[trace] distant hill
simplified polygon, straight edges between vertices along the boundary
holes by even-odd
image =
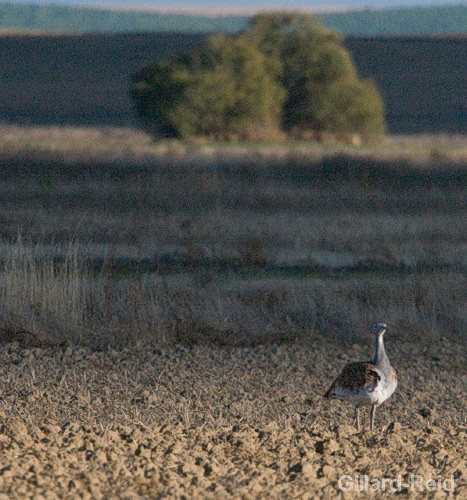
[[[326,26],[347,35],[363,35],[367,36],[378,35],[407,35],[450,34],[467,34],[467,5],[458,5],[456,6],[379,10],[366,10],[324,14],[320,17]]]
[[[2,3],[0,7],[0,30],[30,30],[53,33],[100,33],[152,32],[206,33],[213,32],[236,33],[244,28],[248,18],[240,15],[222,16],[162,13],[140,10],[82,8],[53,5]],[[440,6],[374,10],[370,9],[342,12],[324,13],[319,15],[324,25],[348,35],[403,35],[426,34],[459,34],[467,32],[467,5],[454,5],[450,6]]]

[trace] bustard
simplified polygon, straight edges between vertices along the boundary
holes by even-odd
[[[361,406],[371,406],[370,416],[371,418],[371,430],[374,430],[375,413],[376,407],[382,403],[393,394],[397,386],[397,377],[395,372],[391,365],[388,357],[385,351],[383,338],[387,328],[385,323],[376,323],[372,331],[375,336],[376,346],[374,360],[366,362],[353,362],[346,364],[343,370],[323,397],[331,399],[347,400],[355,404],[356,410],[356,422],[357,430],[360,431],[360,417],[359,410]]]

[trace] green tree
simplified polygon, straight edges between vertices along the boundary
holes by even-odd
[[[239,37],[215,36],[209,37],[204,45],[186,55],[162,61],[135,76],[132,87],[132,96],[139,116],[147,128],[157,137],[203,137],[218,140],[270,140],[279,137],[281,129],[294,138],[326,139],[352,141],[369,141],[382,135],[385,129],[383,103],[373,82],[360,79],[349,53],[343,45],[341,36],[322,27],[314,16],[292,13],[265,13],[252,18],[248,29]]]
[[[346,141],[369,142],[383,135],[385,131],[385,126],[382,100],[376,88],[371,81],[358,79],[350,79],[348,80],[338,80],[324,87],[316,93],[317,96],[310,107],[313,121],[313,127],[306,127],[304,132],[312,131],[314,136],[322,139],[328,137]]]
[[[204,137],[219,140],[248,140],[267,139],[277,135],[280,130],[280,116],[285,92],[274,76],[274,61],[264,53],[247,37],[230,38],[222,35],[211,36],[204,45],[187,55],[158,63],[144,70],[134,77],[131,92],[138,115],[149,130],[158,137]]]
[[[341,36],[322,27],[314,16],[295,13],[264,13],[252,18],[248,34],[266,55],[280,61],[279,71],[276,76],[286,89],[287,95],[283,106],[282,123],[287,132],[293,136],[321,138],[333,135],[336,139],[347,139],[357,134],[364,140],[375,138],[385,132],[383,103],[375,86],[371,81],[362,81],[358,76],[350,55],[343,45]]]

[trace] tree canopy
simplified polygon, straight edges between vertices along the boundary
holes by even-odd
[[[279,133],[281,112],[285,91],[275,77],[274,62],[244,37],[234,38],[219,35],[210,37],[201,47],[189,54],[155,64],[135,76],[131,90],[138,114],[145,126],[158,137],[205,137],[217,140],[267,139]]]
[[[381,135],[384,131],[383,104],[376,88],[370,81],[362,81],[358,76],[350,54],[343,45],[341,36],[323,27],[317,19],[308,15],[293,13],[265,13],[254,17],[251,22],[249,34],[262,51],[281,61],[280,79],[287,95],[283,107],[283,125],[286,131],[296,137],[309,137],[320,138],[332,135],[339,139],[347,139],[357,133],[365,140]]]
[[[346,140],[369,140],[379,137],[384,131],[383,103],[373,82],[360,79],[350,56],[339,35],[322,27],[314,16],[294,13],[263,13],[252,18],[247,30],[238,37],[219,35],[209,37],[205,43],[191,53],[159,62],[144,70],[134,77],[131,92],[138,114],[146,128],[158,137],[205,137],[218,140],[269,140],[279,138],[281,130],[293,138],[304,138]]]

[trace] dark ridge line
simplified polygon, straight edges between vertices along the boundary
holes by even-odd
[[[107,160],[61,161],[57,159],[27,159],[27,167],[21,155],[10,158],[0,158],[0,179],[25,178],[51,172],[55,175],[75,180],[95,178],[105,178],[109,180],[122,180],[137,175],[149,175],[153,173],[194,172],[201,170],[214,171],[230,179],[291,181],[297,183],[322,181],[327,182],[353,182],[370,181],[400,187],[410,185],[420,185],[429,188],[435,186],[450,186],[454,183],[467,183],[467,170],[464,165],[442,160],[430,165],[426,169],[417,166],[417,162],[406,159],[379,159],[359,157],[349,153],[338,153],[315,160],[301,154],[295,155],[292,151],[284,157],[279,157],[250,153],[233,154],[218,152],[214,168],[209,156],[203,159],[203,154],[189,152],[179,157],[167,155],[141,160],[141,164],[125,160]],[[193,161],[185,160],[184,156],[188,157],[193,153]]]
[[[166,276],[183,273],[190,273],[200,271],[213,271],[218,274],[247,274],[256,273],[260,276],[264,273],[285,276],[293,276],[310,274],[328,276],[358,273],[378,272],[383,273],[412,273],[461,271],[460,266],[453,264],[435,264],[428,262],[420,262],[413,265],[408,265],[402,262],[394,263],[385,262],[381,260],[368,259],[353,265],[331,267],[314,263],[306,264],[277,264],[265,262],[245,262],[242,258],[232,259],[196,258],[192,259],[187,256],[166,255],[152,259],[143,259],[117,258],[111,262],[105,258],[96,258],[88,260],[90,268],[96,274],[103,273],[111,275],[131,275],[157,273],[161,276]]]

